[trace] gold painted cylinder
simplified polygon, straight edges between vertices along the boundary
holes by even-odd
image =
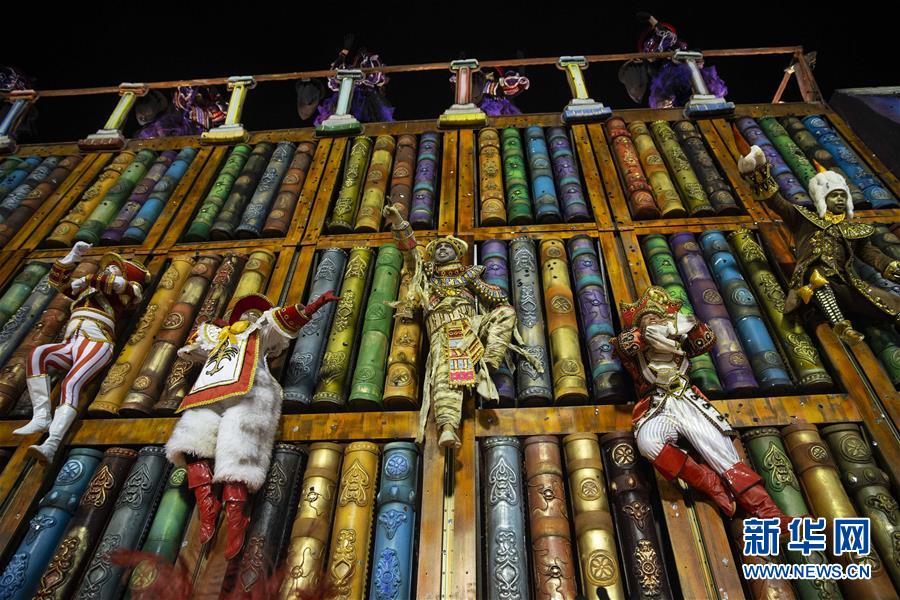
[[[351,251],[344,274],[340,294],[341,299],[337,304],[322,363],[319,369],[318,380],[312,403],[315,406],[332,408],[344,406],[347,400],[352,362],[356,351],[357,328],[365,301],[366,286],[373,252],[370,248],[358,247]]]
[[[164,320],[132,386],[119,409],[119,414],[125,416],[140,416],[152,414],[154,404],[158,401],[165,384],[167,375],[176,360],[178,350],[186,340],[201,302],[221,259],[218,255],[198,256],[189,276],[183,286],[177,300]]]
[[[224,314],[227,317],[238,300],[248,295],[256,293],[264,293],[275,263],[276,258],[274,254],[267,250],[258,250],[251,253],[246,263]]]
[[[89,413],[93,415],[108,415],[117,413],[125,397],[138,375],[140,368],[152,345],[156,335],[177,300],[178,296],[194,265],[193,259],[186,257],[176,257],[171,263],[161,278],[145,310],[124,347],[119,354],[103,381],[98,394],[88,408]]]
[[[628,124],[628,129],[632,136],[642,166],[652,188],[657,205],[663,218],[673,218],[686,216],[687,212],[666,168],[664,161],[655,144],[645,123],[640,121],[633,121]]]
[[[616,542],[607,495],[600,448],[595,433],[567,435],[563,440],[566,469],[568,476],[582,584],[585,597],[595,597],[598,586],[604,588],[611,600],[625,600],[625,592],[617,557]]]
[[[833,519],[838,518],[857,518],[858,514],[841,484],[840,477],[828,448],[822,439],[815,425],[801,422],[786,427],[781,431],[788,454],[800,479],[808,504],[815,517],[824,517],[827,521],[826,534],[828,538],[828,549],[833,550]],[[898,597],[876,551],[873,547],[868,556],[856,556],[849,552],[839,556],[829,555],[846,567],[851,563],[872,565],[872,578],[867,580],[840,580],[839,585],[847,597],[885,600]]]
[[[280,599],[293,600],[300,594],[312,592],[318,587],[325,565],[327,547],[338,489],[338,479],[343,453],[342,445],[330,443],[317,443],[310,446],[309,458],[301,487],[297,513],[293,524],[285,566],[285,577],[280,590]]]
[[[540,253],[544,299],[550,343],[551,364],[555,402],[582,403],[587,402],[588,398],[586,378],[581,352],[578,323],[575,312],[572,288],[570,281],[565,245],[560,239],[549,239],[541,242]]]
[[[342,185],[338,192],[327,228],[328,233],[332,234],[347,233],[351,232],[355,221],[360,199],[360,191],[364,174],[367,168],[372,142],[371,138],[367,136],[358,136],[354,140],[345,165]]]
[[[355,442],[348,445],[345,449],[331,541],[327,576],[336,590],[331,598],[338,600],[362,600],[366,597],[368,562],[373,526],[375,486],[378,474],[380,449],[376,444],[369,442]]]
[[[371,160],[364,185],[360,208],[356,217],[354,231],[358,233],[365,232],[376,232],[380,230],[387,186],[390,177],[395,148],[395,139],[389,135],[382,135],[377,137],[374,146]]]
[[[136,152],[122,151],[106,166],[88,190],[84,192],[79,201],[62,219],[45,241],[47,247],[68,247],[72,245],[75,234],[93,211],[99,205],[106,193],[116,182],[118,178],[133,161],[136,156]]]
[[[501,163],[500,138],[497,130],[493,128],[481,129],[478,135],[480,188],[480,225],[485,226],[501,226],[506,224],[506,211]]]
[[[418,393],[419,385],[418,368],[422,339],[422,324],[420,311],[407,314],[402,313],[396,316],[388,359],[383,399],[385,407],[391,409],[414,409],[418,407]],[[402,299],[406,298],[411,275],[405,268],[402,273],[398,298]]]

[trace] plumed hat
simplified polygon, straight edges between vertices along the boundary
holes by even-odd
[[[622,329],[627,329],[637,325],[646,314],[654,314],[664,318],[675,315],[681,307],[682,302],[672,298],[664,288],[657,286],[649,286],[639,300],[633,303],[619,302],[622,313]]]

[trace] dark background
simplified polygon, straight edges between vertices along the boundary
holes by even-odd
[[[415,8],[393,3],[356,5],[334,2],[336,12],[294,4],[262,2],[142,2],[60,8],[33,2],[21,5],[28,27],[4,27],[1,64],[14,64],[36,79],[36,89],[116,85],[122,81],[143,82],[201,77],[272,73],[326,68],[339,52],[345,32],[354,32],[359,43],[380,54],[387,65],[451,60],[462,54],[484,60],[514,58],[518,49],[527,57],[633,52],[641,29],[634,16],[640,9],[676,26],[679,35],[697,49],[800,45],[819,52],[815,73],[826,100],[836,88],[898,84],[890,57],[895,35],[891,18],[864,2],[833,4],[802,2],[742,3],[743,11],[731,9],[736,3],[703,4],[694,2],[600,3],[545,2],[524,10],[524,4],[446,3]],[[40,99],[37,138],[21,141],[57,141],[78,139],[100,128],[117,101],[114,95]],[[393,75],[387,89],[398,119],[434,118],[453,101],[447,71]],[[711,58],[729,87],[729,99],[739,103],[770,102],[790,57]],[[296,114],[293,82],[262,83],[248,95],[243,122],[251,131],[306,126]],[[516,100],[523,112],[560,111],[570,97],[563,73],[549,66],[526,69],[533,86]],[[593,64],[586,73],[591,96],[614,108],[634,107],[616,76],[619,64]],[[784,96],[785,101],[801,99],[793,81]],[[132,116],[127,131],[136,125]]]

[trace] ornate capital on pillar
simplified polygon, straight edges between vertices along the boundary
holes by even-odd
[[[78,142],[79,149],[86,151],[115,151],[124,148],[126,141],[121,131],[127,117],[134,104],[137,97],[145,95],[149,89],[144,83],[121,83],[119,87],[119,100],[111,115],[104,126],[94,134]]]
[[[316,137],[330,137],[353,136],[361,134],[363,130],[363,126],[350,112],[353,94],[356,86],[363,77],[363,72],[358,69],[337,69],[336,77],[340,83],[336,108],[334,113],[318,126],[315,131]]]
[[[573,98],[562,112],[562,122],[567,123],[582,123],[600,121],[604,121],[609,118],[612,113],[611,109],[589,97],[582,71],[587,68],[588,62],[584,56],[563,56],[558,59],[557,67],[565,72]]]
[[[0,124],[0,155],[5,155],[14,153],[17,148],[15,133],[17,128],[28,109],[30,105],[36,101],[39,95],[35,90],[16,90],[9,93],[8,98],[12,105]]]
[[[455,103],[438,118],[438,126],[442,128],[476,128],[485,126],[487,122],[487,116],[480,108],[471,102],[471,74],[479,70],[479,62],[474,59],[453,60],[450,65],[450,70],[456,72],[456,90]]]
[[[732,114],[735,108],[734,104],[710,93],[707,87],[698,63],[702,63],[703,57],[701,52],[680,50],[675,52],[672,60],[677,63],[685,63],[691,71],[691,82],[694,93],[684,107],[684,114],[687,119],[709,118]]]
[[[222,125],[202,133],[200,137],[201,144],[214,145],[220,145],[238,143],[246,141],[248,135],[240,121],[244,104],[248,91],[256,86],[256,80],[251,76],[232,76],[227,81],[227,88],[231,93],[225,121]]]

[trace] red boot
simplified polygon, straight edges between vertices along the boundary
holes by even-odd
[[[209,459],[201,459],[186,465],[188,488],[194,491],[200,519],[200,541],[203,545],[211,539],[215,531],[221,505],[212,488],[213,471]]]
[[[723,475],[736,499],[739,506],[750,515],[759,518],[778,518],[780,522],[780,528],[783,533],[788,533],[788,525],[792,519],[784,514],[773,501],[762,484],[762,477],[742,462],[738,462],[726,471]]]
[[[244,542],[245,532],[249,524],[249,517],[246,513],[245,509],[248,497],[248,492],[245,482],[229,482],[223,486],[223,500],[225,504],[225,509],[227,529],[226,547],[224,557],[229,560],[235,557],[240,551]]]
[[[687,453],[671,444],[667,443],[653,462],[658,471],[669,480],[678,477],[690,486],[705,494],[725,514],[730,517],[734,515],[736,506],[733,499],[717,474],[711,469],[705,465],[695,462]]]

